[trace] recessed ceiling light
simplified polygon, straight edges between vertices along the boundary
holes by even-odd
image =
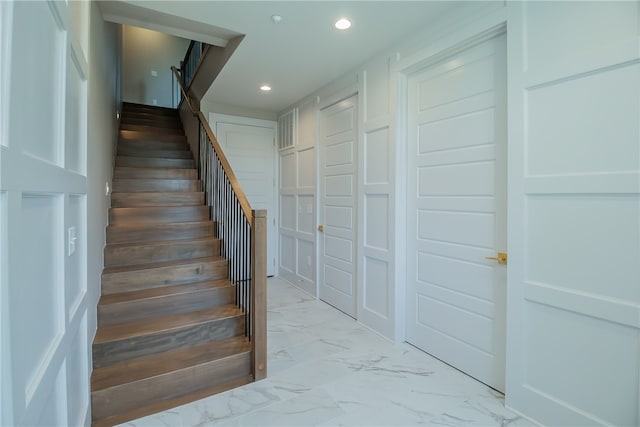
[[[343,30],[349,29],[352,26],[351,21],[345,18],[342,18],[337,21],[336,21],[334,25],[336,29]]]
[[[271,16],[271,18],[272,22],[277,23],[281,22],[282,20],[282,16],[280,15],[275,14]]]
[[[262,85],[260,88],[261,91],[265,91],[266,92],[271,91],[272,88],[268,85]]]

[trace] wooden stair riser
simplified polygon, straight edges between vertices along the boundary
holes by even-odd
[[[120,156],[141,157],[154,158],[183,159],[192,159],[193,157],[190,151],[186,150],[162,150],[139,148],[120,147],[120,145],[117,150],[117,155]]]
[[[130,118],[137,118],[153,120],[165,120],[176,121],[180,122],[180,117],[177,111],[172,112],[174,113],[162,114],[156,114],[155,112],[143,111],[128,111],[121,116],[121,121]]]
[[[174,159],[152,158],[147,158],[131,156],[117,156],[115,166],[132,167],[166,168],[182,168],[193,169],[195,162],[191,159]]]
[[[178,397],[177,398],[158,402],[127,412],[119,414],[103,419],[92,419],[92,427],[109,427],[157,413],[206,398],[221,393],[241,387],[255,381],[253,375],[247,375],[236,380],[230,381],[221,385],[205,389]]]
[[[214,257],[220,256],[220,240],[211,238],[213,239],[185,240],[176,240],[168,242],[155,242],[120,245],[106,245],[104,253],[104,261],[105,267],[143,264],[195,258]]]
[[[190,149],[189,145],[185,142],[159,141],[136,140],[130,139],[120,139],[118,142],[118,149],[125,148],[123,149],[152,150],[162,150],[185,151],[189,151]]]
[[[125,192],[127,193],[138,192],[196,192],[201,190],[200,181],[196,180],[146,179],[114,179],[113,184],[113,192]]]
[[[122,117],[121,122],[123,124],[129,124],[147,126],[162,128],[178,129],[182,129],[182,125],[178,119],[170,118],[155,118],[147,116],[143,114],[127,114]]]
[[[169,131],[173,134],[176,130],[184,134],[184,130],[182,129],[182,125],[179,121],[175,120],[153,120],[141,118],[130,117],[120,122],[122,125],[126,125],[141,126],[148,127],[156,129],[165,129]]]
[[[101,408],[91,413],[95,420],[134,410],[154,403],[171,400],[184,395],[216,386],[246,376],[250,373],[250,353],[245,352],[222,359],[167,373],[150,378],[116,386],[91,393],[93,408]]]
[[[125,130],[121,129],[119,132],[119,141],[125,140],[128,141],[147,141],[168,142],[187,143],[187,137],[184,135],[168,133],[151,133],[143,131]]]
[[[110,272],[106,268],[102,275],[102,295],[124,292],[133,291],[151,288],[176,285],[197,282],[222,279],[226,278],[228,272],[227,267],[228,263],[226,259],[218,259],[207,262],[201,262],[135,270],[116,272]]]
[[[249,352],[251,348],[251,343],[245,335],[192,347],[122,363],[113,364],[93,370],[91,376],[91,386],[94,391],[105,390],[129,382],[142,380],[204,363],[214,360],[220,360],[238,354]]]
[[[179,224],[163,224],[140,227],[108,226],[106,234],[107,239],[107,243],[148,242],[163,240],[199,239],[209,237],[213,237],[214,225],[211,221],[203,222]]]
[[[179,113],[176,109],[148,108],[145,107],[141,108],[136,108],[124,107],[122,117],[125,117],[131,115],[142,115],[152,117],[160,118],[179,119],[180,117]]]
[[[204,193],[200,192],[151,192],[147,193],[113,193],[111,196],[111,207],[117,207],[172,206],[195,206],[204,204]]]
[[[235,299],[235,286],[227,286],[205,289],[179,294],[174,294],[152,298],[148,298],[112,304],[98,305],[98,325],[106,326],[175,314],[201,310],[233,303]]]
[[[165,134],[184,135],[184,131],[182,129],[168,128],[162,128],[151,126],[143,125],[139,125],[124,123],[120,123],[120,130],[130,130],[150,133],[155,134]]]
[[[186,207],[155,207],[133,208],[111,208],[109,211],[109,224],[114,226],[126,224],[126,225],[143,224],[168,223],[185,222],[194,222],[205,221],[209,219],[209,209],[205,206],[188,206]]]
[[[151,168],[140,168],[116,167],[114,170],[114,179],[168,179],[189,180],[193,180],[197,179],[197,171],[193,169],[179,169],[159,168],[155,169]]]
[[[123,105],[123,115],[130,113],[144,113],[151,114],[155,116],[162,116],[164,115],[174,117],[179,117],[178,110],[172,108],[159,106],[155,106],[142,104],[129,103],[125,102]]]
[[[245,317],[243,313],[236,316],[222,319],[213,319],[209,321],[144,335],[127,338],[101,343],[93,343],[93,364],[95,368],[170,351],[174,351],[192,346],[202,345],[214,341],[218,341],[244,334],[245,326]]]

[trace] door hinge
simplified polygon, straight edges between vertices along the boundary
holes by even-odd
[[[273,260],[273,266],[275,267],[276,266],[275,257]]]
[[[275,218],[272,219],[273,225],[274,227],[276,225],[275,220]]]

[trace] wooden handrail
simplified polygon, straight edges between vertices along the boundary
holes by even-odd
[[[204,115],[200,110],[196,110],[193,106],[181,80],[177,68],[173,65],[171,68],[179,83],[183,97],[190,109],[193,115],[198,118],[213,147],[230,182],[230,184],[236,195],[245,216],[249,222],[251,222],[252,214],[252,210],[249,201],[229,163],[221,147],[209,125]]]
[[[187,103],[194,116],[197,116],[197,110],[195,110],[185,90],[183,82],[182,82],[180,74],[178,70],[175,66],[171,66],[171,69],[174,74],[179,85],[183,96],[183,100],[186,100]],[[178,107],[179,108],[180,104]]]
[[[188,47],[182,62],[186,63],[187,62],[193,48],[195,44],[195,40],[191,40],[191,41]]]

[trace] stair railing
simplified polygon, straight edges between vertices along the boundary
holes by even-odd
[[[197,153],[198,174],[214,226],[215,235],[221,242],[221,255],[228,260],[228,279],[236,285],[236,303],[245,313],[246,334],[252,343],[251,364],[252,371],[255,381],[266,377],[266,214],[266,210],[258,210],[252,209],[248,200],[203,113],[195,108],[188,95],[177,67],[171,67],[180,84],[183,100],[196,120],[198,128],[197,135]],[[185,128],[187,135],[194,134]]]
[[[204,52],[206,50],[207,44],[192,40],[185,54],[184,58],[181,62],[181,80],[185,88],[188,88],[194,76]]]

